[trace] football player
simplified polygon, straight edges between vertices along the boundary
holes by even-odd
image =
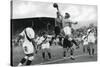
[[[49,60],[51,59],[50,46],[50,41],[52,37],[45,34],[47,33],[43,32],[41,36],[38,40],[37,44],[39,45],[37,46],[40,46],[42,50],[42,56],[45,61],[46,58],[46,52],[48,54]]]
[[[87,52],[88,48],[88,38],[85,36],[87,35],[83,35],[82,39],[83,51],[85,54]]]
[[[57,14],[57,18],[55,20],[55,38],[57,38],[58,34],[59,36],[61,31],[62,25],[61,16],[60,18],[59,13],[60,12],[55,13]]]
[[[95,41],[96,39],[94,33],[95,35],[93,27],[89,29],[88,28],[87,34],[88,42],[89,46],[88,47],[90,57],[91,56],[95,55],[94,54],[94,49],[95,51],[94,47]]]
[[[74,51],[72,47],[73,47],[73,44],[75,44],[77,46],[78,49],[79,47],[75,40],[73,39],[73,35],[72,34],[73,31],[72,30],[73,28],[72,27],[73,24],[77,24],[77,22],[73,22],[73,21],[71,21],[69,18],[70,18],[70,14],[69,13],[65,13],[65,17],[62,16],[59,11],[59,14],[62,17],[62,26],[64,27],[62,28],[65,37],[64,37],[64,41],[63,41],[63,48],[64,48],[64,59],[66,57],[66,48],[68,48],[70,50],[71,59],[74,59],[74,57],[73,57],[73,52]],[[73,43],[73,44],[72,43]]]
[[[19,42],[19,40],[23,38],[24,42],[23,41],[22,47],[25,55],[25,57],[21,59],[20,63],[18,64],[18,66],[22,66],[26,62],[26,65],[30,65],[33,59],[34,61],[35,51],[36,51],[36,44],[35,44],[35,32],[34,31],[33,28],[30,27],[25,28],[19,35],[17,39],[17,42]],[[27,62],[26,62],[27,61]]]

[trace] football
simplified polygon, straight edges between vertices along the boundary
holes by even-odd
[[[57,2],[56,4],[55,2],[53,5],[54,8],[57,8],[58,6]]]

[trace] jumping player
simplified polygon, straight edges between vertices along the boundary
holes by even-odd
[[[57,14],[57,18],[55,20],[55,38],[57,38],[58,34],[59,36],[61,31],[62,25],[61,16],[60,18],[59,13],[60,12],[55,13]]]
[[[64,57],[66,57],[66,49],[67,47],[70,51],[71,59],[74,59],[73,54],[73,50],[74,52],[73,48],[73,44],[74,44],[78,47],[79,47],[75,40],[73,38],[72,31],[73,33],[72,28],[73,30],[72,25],[73,24],[77,24],[77,22],[74,22],[69,19],[70,18],[70,14],[69,13],[65,13],[65,17],[63,17],[59,12],[59,14],[62,18],[62,24],[63,28],[62,29],[64,33],[65,38],[64,39],[63,43],[64,53]]]
[[[73,22],[68,18],[70,18],[70,14],[69,13],[65,13],[65,17],[62,16],[59,10],[58,4],[56,3],[54,3],[53,6],[55,8],[57,8],[57,12],[58,10],[57,15],[59,17],[62,27],[62,32],[63,32],[65,37],[64,38],[63,42],[64,54],[64,59],[66,56],[66,49],[69,48],[70,49],[71,59],[75,59],[72,57],[73,53],[73,49],[72,48],[73,44],[71,43],[73,43],[77,46],[78,46],[74,39],[71,37],[73,37],[72,34],[72,24],[77,24],[77,22]]]

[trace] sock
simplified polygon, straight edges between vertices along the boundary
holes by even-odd
[[[71,50],[70,54],[72,57],[73,53],[73,50]]]
[[[48,52],[49,59],[51,59],[51,53]]]
[[[64,57],[66,57],[66,51],[64,51]]]
[[[85,54],[85,47],[83,47],[83,51]]]
[[[89,47],[88,49],[89,55],[91,55],[91,51]]]
[[[19,65],[21,65],[25,63],[26,59],[24,58],[20,61]]]
[[[29,59],[26,63],[26,65],[30,65],[32,61],[30,60]]]
[[[42,53],[43,59],[45,59],[45,52]]]
[[[94,47],[92,50],[92,55],[94,55]]]

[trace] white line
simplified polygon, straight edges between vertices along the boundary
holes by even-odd
[[[52,61],[50,61],[38,64],[41,65],[51,63],[53,63],[59,61],[67,59],[71,58],[70,57],[66,57],[65,59],[64,58]],[[85,55],[80,55],[74,56],[76,59],[76,57],[87,56],[87,54],[83,54]]]

